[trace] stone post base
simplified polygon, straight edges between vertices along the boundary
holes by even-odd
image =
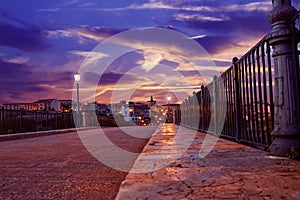
[[[295,136],[293,137],[288,138],[286,137],[276,137],[269,148],[270,148],[270,153],[273,155],[282,156],[286,156],[294,159],[298,158],[299,160],[300,156],[300,136]]]

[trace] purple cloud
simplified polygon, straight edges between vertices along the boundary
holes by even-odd
[[[50,97],[54,97],[53,94],[61,94],[56,98],[60,97],[71,98],[71,92],[73,81],[72,72],[58,72],[42,71],[39,67],[35,66],[31,66],[26,64],[12,63],[0,60],[0,89],[1,91],[0,102],[23,102],[35,100],[39,98]]]
[[[20,21],[16,20],[12,23],[9,22],[10,21],[9,19],[7,23],[0,23],[0,45],[2,45],[10,47],[19,49],[23,51],[38,51],[43,50],[49,47],[49,44],[45,41],[47,36],[47,33],[39,28],[32,26],[29,25],[24,22],[21,23]]]

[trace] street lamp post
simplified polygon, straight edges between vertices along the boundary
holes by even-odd
[[[171,97],[169,96],[167,97],[168,103],[168,121],[170,124],[170,105]]]
[[[80,79],[80,75],[77,71],[74,75],[74,78],[77,85],[77,114],[79,114],[79,109],[80,105],[79,98],[79,87]]]

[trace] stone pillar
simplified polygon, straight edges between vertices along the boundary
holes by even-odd
[[[299,108],[300,110],[299,97],[299,68],[293,58],[293,49],[291,31],[288,23],[289,23],[297,11],[291,4],[291,0],[272,0],[273,8],[269,14],[269,20],[272,25],[272,29],[269,35],[270,43],[273,49],[273,53],[275,72],[274,78],[275,82],[274,95],[274,104],[275,112],[274,129],[271,134],[273,139],[270,149],[271,153],[275,155],[286,155],[291,151],[300,150],[300,115]]]

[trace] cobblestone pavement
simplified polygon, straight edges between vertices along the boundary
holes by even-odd
[[[150,171],[159,165],[170,156],[180,152],[180,148],[184,148],[184,143],[191,141],[186,141],[182,138],[178,140],[173,139],[178,128],[176,125],[169,124],[162,127],[161,131],[153,136],[145,147],[142,153],[148,153],[158,151],[157,156],[147,157],[142,155],[137,159],[133,169],[146,168],[151,172],[146,173],[129,173],[121,185],[120,190],[116,199],[146,199],[151,200],[168,199],[300,199],[300,162],[281,157],[275,157],[270,155],[266,152],[222,139],[219,140],[208,155],[203,158],[199,158],[199,151],[205,138],[215,140],[209,136],[198,132],[192,144],[183,155],[181,154],[180,158],[172,162],[167,166],[153,172]],[[193,135],[192,130],[182,128],[183,133]],[[203,145],[203,149],[209,151],[210,145]]]
[[[0,199],[16,199],[20,200],[33,199],[114,199],[119,189],[120,184],[124,179],[127,173],[118,171],[110,168],[104,165],[90,155],[81,142],[76,132],[55,135],[0,142]],[[125,134],[117,128],[105,128],[105,133],[111,141],[121,148],[133,152],[141,152],[148,139],[141,139],[129,136]],[[134,131],[139,131],[148,132],[150,137],[153,132],[153,128],[138,128],[133,128]],[[80,134],[91,133],[91,130],[86,130]]]

